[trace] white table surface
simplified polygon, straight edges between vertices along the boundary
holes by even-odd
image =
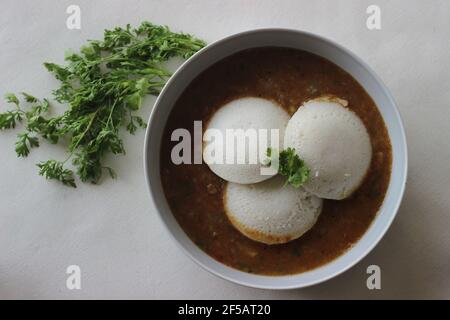
[[[220,279],[203,270],[182,253],[162,225],[149,198],[143,172],[142,155],[144,132],[140,130],[134,137],[124,134],[127,155],[107,159],[120,175],[116,182],[106,178],[100,186],[79,183],[77,191],[39,178],[34,162],[52,157],[64,158],[64,147],[43,145],[26,159],[17,159],[14,150],[16,131],[0,131],[0,298],[61,298],[65,299],[94,298],[252,298],[297,299],[345,298],[450,298],[450,40],[450,1],[307,1],[206,0],[136,1],[31,1],[2,0],[0,15],[0,93],[27,91],[39,96],[48,96],[58,83],[42,66],[43,61],[62,62],[64,51],[69,48],[76,49],[87,40],[101,37],[104,29],[128,23],[135,25],[144,20],[167,25],[174,30],[192,33],[210,42],[240,31],[264,27],[285,27],[309,31],[337,41],[360,56],[381,76],[396,98],[407,132],[410,171],[405,197],[395,222],[379,245],[360,263],[340,276],[325,283],[301,290],[271,291],[246,288]],[[366,267],[372,264],[380,265],[382,273],[382,290],[369,291],[366,287]],[[82,290],[67,290],[66,285],[66,267],[73,264],[80,265],[82,273]],[[370,31],[366,27],[366,7],[375,3],[381,7],[381,30]],[[66,9],[71,3],[81,6],[81,30],[67,30],[66,25]],[[147,118],[154,100],[148,98],[143,114]]]

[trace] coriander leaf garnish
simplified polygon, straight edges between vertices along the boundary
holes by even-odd
[[[11,103],[16,105],[16,107],[19,107],[19,100],[15,94],[11,93],[7,93],[6,95],[5,93],[5,99],[7,103]]]
[[[67,64],[61,65],[47,62],[43,64],[61,83],[59,88],[52,92],[55,100],[68,106],[63,115],[48,117],[50,102],[46,99],[39,99],[28,93],[22,93],[23,104],[15,94],[5,95],[6,102],[15,105],[15,109],[0,113],[0,129],[15,128],[18,123],[25,121],[25,132],[19,134],[16,144],[16,152],[19,157],[27,157],[31,148],[39,146],[38,135],[53,144],[63,141],[68,141],[68,157],[63,161],[49,160],[38,164],[39,174],[49,179],[55,179],[66,185],[75,187],[73,171],[65,168],[66,163],[71,160],[81,181],[99,182],[104,170],[112,177],[117,176],[112,168],[101,165],[104,157],[107,153],[126,154],[119,129],[124,126],[129,133],[134,134],[138,128],[145,128],[146,124],[142,118],[134,113],[141,108],[143,97],[149,94],[157,95],[171,74],[161,64],[175,56],[188,58],[204,46],[204,42],[187,34],[171,32],[167,27],[154,25],[144,21],[138,28],[132,28],[129,24],[124,28],[118,27],[112,30],[105,30],[103,40],[93,40],[81,48],[79,53],[67,53],[65,59]]]
[[[279,153],[279,161],[278,174],[282,175],[287,177],[286,184],[289,184],[296,188],[301,186],[309,179],[310,169],[306,165],[302,159],[295,153],[295,149],[291,148],[287,148]],[[269,158],[272,156],[272,149],[268,148],[266,153]],[[268,164],[270,165],[270,161]]]

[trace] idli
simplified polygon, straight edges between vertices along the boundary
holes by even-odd
[[[316,223],[322,208],[322,200],[300,188],[295,188],[289,185],[285,185],[284,179],[279,175],[268,180],[255,184],[245,185],[233,183],[228,183],[224,193],[224,207],[227,215],[232,224],[244,235],[256,241],[268,244],[276,244],[285,243],[295,239],[301,236],[311,228]]]
[[[285,147],[294,148],[296,152],[310,169],[310,178],[304,185],[305,189],[315,195],[322,198],[340,200],[349,196],[357,189],[362,182],[370,165],[372,154],[371,144],[369,135],[361,119],[353,112],[346,107],[347,101],[331,97],[323,97],[306,102],[297,110],[289,121],[285,133]]]
[[[289,115],[282,107],[269,100],[253,97],[247,97],[234,100],[224,105],[215,112],[207,125],[203,138],[203,158],[205,162],[214,173],[226,181],[244,184],[256,183],[272,177],[277,172],[261,172],[264,160],[262,156],[266,153],[268,147],[279,149],[283,144],[285,128],[289,120]],[[276,138],[272,137],[274,128],[277,134]],[[238,137],[244,138],[240,140],[243,144],[239,143]]]

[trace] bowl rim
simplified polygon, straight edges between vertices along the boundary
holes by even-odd
[[[218,277],[240,285],[253,288],[278,290],[297,289],[312,286],[324,282],[341,274],[353,267],[371,252],[384,236],[391,225],[397,214],[403,198],[406,186],[408,171],[408,152],[406,136],[402,118],[394,98],[390,91],[381,79],[367,63],[348,49],[332,40],[320,35],[305,31],[287,28],[258,28],[232,34],[212,42],[201,49],[184,62],[171,76],[161,91],[154,104],[148,120],[143,150],[144,172],[149,193],[160,220],[170,235],[170,236],[188,257],[204,269]],[[157,205],[156,197],[158,196],[154,191],[149,176],[149,160],[148,154],[150,135],[150,128],[156,117],[156,111],[167,90],[177,79],[179,74],[190,64],[212,48],[219,46],[224,43],[233,39],[255,33],[266,33],[273,32],[292,33],[309,37],[317,41],[324,42],[340,50],[365,69],[375,80],[381,88],[386,96],[398,122],[402,150],[404,157],[403,169],[399,192],[392,209],[392,213],[389,216],[383,228],[372,242],[368,244],[362,253],[345,266],[315,280],[308,281],[303,283],[294,283],[290,285],[264,285],[252,283],[251,281],[245,281],[239,280],[224,274],[207,265],[194,256],[190,251],[175,235],[173,231],[162,216],[161,210]],[[277,278],[295,276],[305,273],[300,273],[299,274],[275,276],[265,275],[256,275],[256,276],[269,277],[276,281]],[[319,268],[332,263],[349,252],[350,249],[322,266],[321,266],[305,272],[313,271]],[[231,269],[244,273],[244,272],[226,265],[216,260],[205,252],[204,254],[217,263]],[[371,224],[373,224],[378,217],[376,216]],[[361,237],[355,244],[361,241]],[[247,274],[250,276],[255,276],[254,274]],[[388,184],[391,185],[392,179]]]

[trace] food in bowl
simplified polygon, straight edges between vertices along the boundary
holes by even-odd
[[[301,50],[277,47],[262,47],[245,50],[232,55],[214,64],[195,78],[179,97],[170,114],[164,131],[161,148],[161,181],[167,201],[175,218],[186,233],[203,251],[222,263],[245,272],[267,275],[284,275],[301,273],[326,264],[344,253],[357,242],[370,226],[383,202],[390,179],[392,156],[391,146],[386,127],[376,105],[360,84],[349,74],[326,59]],[[266,232],[268,224],[256,224],[255,230],[262,230],[263,238],[252,237],[237,226],[237,221],[242,222],[242,214],[248,214],[248,210],[237,212],[241,205],[232,208],[232,213],[240,220],[230,221],[228,192],[234,185],[215,174],[207,164],[174,164],[171,160],[171,150],[175,143],[171,139],[171,133],[178,128],[184,128],[193,134],[193,122],[200,120],[207,124],[219,109],[237,99],[250,98],[262,98],[279,106],[291,116],[305,107],[331,95],[343,103],[339,106],[355,114],[358,120],[344,112],[351,124],[361,129],[359,121],[363,124],[362,137],[357,141],[365,155],[356,161],[357,168],[352,167],[350,172],[340,172],[348,180],[331,182],[345,185],[345,192],[331,197],[344,200],[323,199],[317,210],[294,210],[294,217],[307,217],[307,222],[293,227],[275,241],[267,240],[275,234]],[[291,203],[278,203],[280,213],[301,202],[293,201],[284,188],[294,187],[278,185],[280,199]],[[281,177],[272,177],[253,185],[263,189],[263,184],[275,183]],[[250,192],[245,198],[241,190],[239,203],[259,196]],[[322,148],[320,158],[333,157],[326,151],[332,149]],[[245,220],[245,230],[250,226],[255,226],[251,220]],[[370,138],[370,147],[368,149],[364,134]],[[363,162],[370,158],[370,164],[366,169]],[[270,207],[277,208],[277,203],[273,200]],[[287,215],[282,213],[278,216],[283,220]],[[340,137],[327,135],[337,141]],[[316,173],[312,169],[310,174],[313,178]],[[347,163],[335,164],[344,167]],[[269,206],[266,213],[272,213]],[[275,191],[272,198],[277,199]],[[295,150],[301,155],[302,150]]]

